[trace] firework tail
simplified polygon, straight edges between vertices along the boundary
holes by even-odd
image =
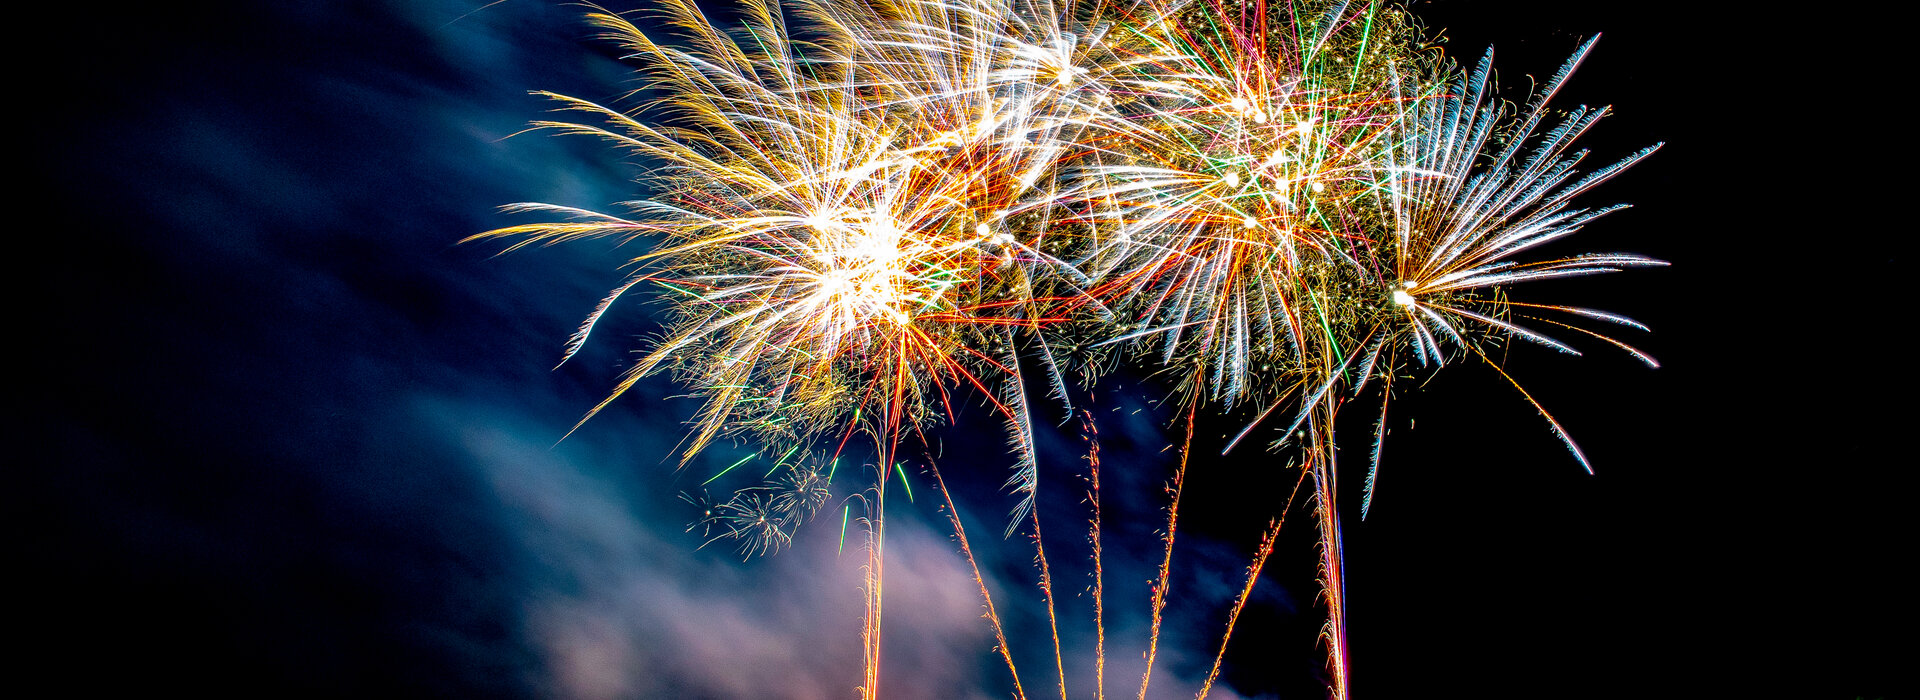
[[[1308,474],[1308,470],[1303,469],[1279,517],[1273,520],[1262,537],[1253,559],[1249,566],[1245,582],[1229,613],[1218,652],[1201,689],[1196,696],[1196,700],[1206,700],[1220,672],[1226,652],[1239,616],[1250,598],[1266,560],[1271,553],[1277,537],[1285,521],[1286,516]]]
[[[1052,579],[1045,552],[1038,509],[1030,509],[1030,516],[1033,528],[1031,539],[1035,548],[1035,561],[1039,574],[1039,586],[1045,602],[1058,678],[1058,687],[1062,700],[1067,700],[1065,676]]]
[[[1153,589],[1149,643],[1145,657],[1146,665],[1139,691],[1139,699],[1144,700],[1152,678],[1153,667],[1156,659],[1159,636],[1169,583],[1174,545],[1176,537],[1180,500],[1182,494],[1186,469],[1194,432],[1194,413],[1198,405],[1198,388],[1188,399],[1187,430],[1172,485],[1168,490],[1170,498],[1167,525],[1163,538],[1164,554]]]
[[[951,495],[937,466],[930,464],[929,469],[944,500],[944,509],[954,532],[962,554],[968,564],[974,580],[982,597],[984,610],[983,618],[987,620],[996,640],[995,649],[1006,663],[1015,687],[1016,697],[1022,700],[1026,699],[1017,668],[1010,651],[1004,629],[991,595],[985,583]]]
[[[1095,700],[1104,700],[1105,640],[1104,615],[1102,517],[1100,485],[1100,467],[1098,433],[1091,411],[1082,411],[1088,446],[1087,457],[1090,483],[1088,497],[1091,508],[1091,516],[1088,537],[1091,547],[1091,556],[1093,567],[1093,580],[1092,595],[1096,638],[1095,653]]]
[[[1323,599],[1327,606],[1327,619],[1321,635],[1327,645],[1327,665],[1331,680],[1329,691],[1334,700],[1347,700],[1349,671],[1346,635],[1343,546],[1339,520],[1333,425],[1336,408],[1330,402],[1316,409],[1311,432],[1308,467],[1315,485],[1315,510],[1320,532],[1318,567]]]

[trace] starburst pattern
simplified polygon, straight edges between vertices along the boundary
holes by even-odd
[[[608,296],[567,343],[562,362],[587,343],[599,319],[636,288],[668,300],[668,325],[589,418],[645,377],[667,371],[702,401],[683,454],[690,458],[724,435],[776,458],[763,483],[702,507],[701,534],[735,541],[745,555],[775,551],[831,500],[834,466],[856,434],[873,441],[872,484],[849,499],[862,505],[867,555],[866,697],[877,695],[886,484],[905,473],[899,449],[975,395],[1004,419],[1013,449],[1011,532],[1028,529],[1053,625],[1052,584],[1033,500],[1039,485],[1034,412],[1051,403],[1071,417],[1074,387],[1128,361],[1165,373],[1179,387],[1188,436],[1172,484],[1142,695],[1150,684],[1196,410],[1253,403],[1258,413],[1227,449],[1263,426],[1274,431],[1273,450],[1294,451],[1316,515],[1331,695],[1347,694],[1345,612],[1335,416],[1378,378],[1383,391],[1359,513],[1372,507],[1394,378],[1471,357],[1512,379],[1488,351],[1513,339],[1578,355],[1553,329],[1598,339],[1654,366],[1647,354],[1586,325],[1645,326],[1612,312],[1510,299],[1517,284],[1665,263],[1629,253],[1529,256],[1621,206],[1578,207],[1573,200],[1652,153],[1658,145],[1586,173],[1574,141],[1608,113],[1607,108],[1555,112],[1549,102],[1594,45],[1589,40],[1519,108],[1498,99],[1490,53],[1468,72],[1438,53],[1409,12],[1383,2],[1162,0],[742,0],[739,31],[719,29],[689,1],[667,0],[647,22],[596,9],[589,19],[632,55],[644,80],[630,112],[553,94],[560,107],[592,119],[536,122],[536,127],[607,138],[646,168],[642,197],[621,216],[537,203],[509,208],[561,217],[480,234],[521,246],[609,236],[645,244],[629,279]],[[1099,571],[1098,448],[1092,447],[1095,566]],[[1248,568],[1247,591],[1272,550],[1277,520]],[[1591,468],[1562,425],[1534,402],[1583,467]],[[973,559],[950,496],[945,499],[961,549]],[[1049,390],[1029,397],[1029,376]]]

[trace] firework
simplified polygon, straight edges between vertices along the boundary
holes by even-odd
[[[1390,301],[1388,317],[1379,321],[1381,340],[1361,361],[1362,367],[1373,368],[1383,352],[1409,354],[1420,364],[1446,364],[1445,345],[1486,358],[1478,338],[1518,338],[1577,355],[1571,346],[1503,318],[1515,312],[1552,311],[1646,330],[1644,326],[1624,316],[1584,308],[1512,302],[1493,293],[1500,288],[1522,282],[1619,271],[1631,267],[1665,265],[1660,261],[1632,254],[1591,254],[1523,262],[1512,259],[1532,248],[1577,232],[1584,224],[1627,205],[1585,209],[1570,208],[1572,199],[1656,151],[1658,144],[1583,176],[1575,169],[1587,152],[1568,153],[1571,142],[1609,112],[1605,109],[1576,108],[1542,136],[1533,133],[1546,116],[1547,103],[1594,45],[1590,39],[1568,60],[1512,122],[1503,124],[1504,108],[1489,104],[1488,83],[1493,55],[1490,50],[1471,74],[1461,73],[1444,98],[1421,102],[1403,114],[1401,129],[1409,136],[1388,155],[1418,177],[1394,182],[1387,195],[1392,218],[1391,276],[1375,276],[1375,292]],[[1617,346],[1651,366],[1659,366],[1645,353],[1604,335],[1556,321],[1542,321],[1588,334]],[[1590,473],[1591,466],[1561,426],[1541,409],[1555,432]],[[1498,132],[1506,145],[1493,150],[1489,140]],[[1369,471],[1366,494],[1371,499],[1376,472]],[[1390,385],[1393,371],[1379,374]],[[1364,371],[1356,388],[1371,374]]]
[[[1227,449],[1264,424],[1277,432],[1271,448],[1299,450],[1300,484],[1312,481],[1332,695],[1346,697],[1345,609],[1334,419],[1377,376],[1383,391],[1359,513],[1372,507],[1394,377],[1476,356],[1513,381],[1487,352],[1513,338],[1579,354],[1536,324],[1589,334],[1654,365],[1645,353],[1574,321],[1644,326],[1602,310],[1512,301],[1505,291],[1517,283],[1664,264],[1635,254],[1599,254],[1529,260],[1525,254],[1621,207],[1575,208],[1573,199],[1652,153],[1658,145],[1584,174],[1573,142],[1608,112],[1581,107],[1554,117],[1548,102],[1592,47],[1590,40],[1518,110],[1497,99],[1489,55],[1467,72],[1439,54],[1407,11],[1380,2],[1105,0],[744,0],[740,31],[718,29],[689,1],[658,4],[658,38],[618,13],[594,11],[589,19],[640,61],[642,110],[627,112],[560,95],[547,95],[595,122],[541,121],[537,127],[607,138],[646,167],[645,194],[621,216],[535,203],[509,209],[558,214],[564,221],[507,227],[476,236],[542,245],[603,236],[646,243],[631,272],[567,342],[562,362],[587,343],[600,317],[636,287],[668,300],[667,327],[587,419],[647,376],[668,372],[702,401],[682,455],[688,458],[725,436],[775,458],[764,483],[700,506],[703,537],[734,540],[748,556],[778,549],[831,499],[832,466],[855,434],[874,442],[874,484],[858,493],[867,538],[866,696],[877,692],[886,488],[902,442],[954,413],[958,393],[980,397],[1005,420],[1013,454],[1011,533],[1028,529],[1053,631],[1058,688],[1066,695],[1050,574],[1033,499],[1039,485],[1028,371],[1039,370],[1053,402],[1071,417],[1073,388],[1130,359],[1168,376],[1179,387],[1188,437],[1172,480],[1141,693],[1150,685],[1195,417],[1201,405],[1258,411]],[[1091,456],[1096,624],[1101,625],[1097,447]],[[1277,519],[1248,567],[1248,591],[1271,551]],[[986,609],[1018,691],[1021,685],[989,596]],[[1564,428],[1541,408],[1551,430],[1587,465]],[[963,553],[973,557],[949,496],[946,506]],[[1221,641],[1221,655],[1247,596],[1243,590]]]
[[[1239,7],[1200,3],[1164,9],[1167,18],[1142,37],[1178,55],[1169,71],[1181,89],[1175,99],[1162,99],[1120,143],[1125,161],[1076,169],[1075,197],[1112,204],[1093,266],[1126,319],[1107,342],[1159,345],[1158,362],[1207,387],[1204,396],[1231,404],[1248,396],[1271,397],[1297,381],[1320,353],[1336,353],[1348,310],[1331,298],[1346,267],[1357,267],[1370,223],[1365,208],[1352,205],[1394,174],[1374,156],[1389,133],[1400,98],[1389,84],[1359,79],[1377,72],[1367,64],[1391,64],[1397,54],[1381,50],[1404,23],[1398,14],[1325,7],[1305,28],[1278,16],[1306,9],[1279,4]]]
[[[603,137],[630,149],[651,167],[651,198],[630,204],[635,216],[618,217],[536,204],[514,208],[569,213],[576,221],[511,227],[482,235],[543,244],[595,236],[654,237],[658,247],[634,260],[639,272],[597,308],[568,346],[576,351],[614,300],[643,280],[676,296],[669,329],[589,417],[648,375],[669,370],[705,401],[684,454],[689,457],[723,435],[744,436],[769,451],[827,436],[840,448],[857,431],[873,436],[878,455],[875,486],[866,495],[868,542],[865,695],[877,693],[886,485],[900,436],[951,410],[948,386],[968,385],[989,395],[1010,425],[1022,464],[1013,483],[1030,495],[1034,481],[1030,426],[1015,332],[1048,322],[1038,291],[1050,269],[1073,270],[1045,253],[1040,239],[1048,194],[1038,178],[1063,151],[1057,135],[1081,122],[1086,91],[1057,76],[1045,90],[1029,91],[1004,65],[1082,70],[986,29],[994,8],[908,4],[883,9],[878,20],[847,7],[808,4],[785,8],[819,20],[821,37],[792,40],[781,7],[746,5],[748,42],[736,41],[706,21],[690,3],[663,4],[663,21],[683,34],[660,42],[620,15],[596,11],[590,19],[644,62],[654,113],[636,116],[555,94],[565,108],[590,113],[603,125],[543,121],[538,126]],[[715,508],[723,532],[750,554],[777,549],[818,506],[813,497],[781,500],[789,489],[744,490]]]

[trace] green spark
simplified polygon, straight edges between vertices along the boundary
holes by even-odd
[[[903,463],[896,463],[896,471],[899,475],[903,485],[907,493],[910,504],[914,499],[910,484],[907,480],[903,467]]]
[[[840,538],[839,547],[837,554],[844,552],[845,535],[850,511],[850,505],[843,507],[843,517],[840,532]]]
[[[719,478],[729,471],[756,457],[753,453],[745,457],[717,473],[704,482],[702,482],[702,487]]]

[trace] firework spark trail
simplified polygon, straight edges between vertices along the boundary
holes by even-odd
[[[1006,346],[1005,366],[1009,368],[1010,377],[1004,388],[1004,403],[1010,407],[1007,419],[1008,431],[1017,459],[1015,471],[1005,485],[1021,497],[1014,508],[1005,535],[1011,537],[1022,517],[1032,510],[1037,493],[1038,479],[1038,463],[1033,434],[1031,411],[1025,389],[1025,377],[1021,374],[1018,354],[1011,329],[1003,329],[1003,341]]]
[[[1391,398],[1390,393],[1383,391],[1379,416],[1376,421],[1371,459],[1364,485],[1360,518],[1365,519],[1370,509],[1384,449],[1384,442],[1388,428],[1387,420],[1388,408]]]
[[[862,684],[858,689],[863,700],[874,700],[878,698],[879,677],[880,625],[882,613],[883,574],[884,516],[884,477],[875,490],[875,499],[871,505],[871,514],[865,518],[868,536],[866,547],[867,560],[863,567],[863,607],[862,630],[863,661]]]
[[[1039,573],[1039,586],[1044,598],[1058,677],[1058,686],[1062,700],[1067,699],[1066,678],[1058,627],[1051,573],[1046,558],[1040,524],[1038,510],[1031,510],[1030,515],[1033,527],[1031,538],[1035,548],[1035,560]]]
[[[945,502],[945,511],[952,527],[964,558],[965,558],[982,597],[985,611],[983,617],[987,620],[996,640],[996,650],[1006,663],[1015,687],[1016,697],[1025,700],[1024,690],[1020,681],[1020,677],[1008,646],[1003,626],[969,543],[952,498],[938,469],[930,464],[929,468]]]
[[[1205,700],[1219,675],[1232,634],[1242,610],[1250,599],[1266,560],[1271,553],[1286,516],[1306,479],[1309,470],[1302,469],[1301,474],[1285,503],[1280,516],[1272,521],[1260,541],[1253,559],[1247,570],[1246,580],[1229,613],[1218,652],[1200,691],[1196,694],[1196,700]]]
[[[1094,623],[1096,637],[1095,654],[1095,666],[1096,700],[1105,700],[1104,689],[1105,647],[1103,571],[1102,518],[1100,487],[1100,465],[1098,435],[1091,411],[1083,411],[1083,421],[1088,447],[1086,459],[1089,465],[1089,475],[1090,483],[1088,497],[1091,509],[1088,538],[1090,542],[1093,580],[1092,592]]]
[[[1316,429],[1309,431],[1314,437],[1310,446],[1308,467],[1315,483],[1315,510],[1319,524],[1320,575],[1323,599],[1329,609],[1322,637],[1328,645],[1328,669],[1332,676],[1332,685],[1328,688],[1335,700],[1346,700],[1349,690],[1344,587],[1344,553],[1337,506],[1337,471],[1334,464],[1333,423],[1336,409],[1326,404],[1315,417]]]
[[[1168,490],[1169,498],[1167,526],[1162,539],[1164,543],[1164,553],[1152,591],[1151,616],[1149,643],[1144,657],[1146,662],[1138,697],[1144,700],[1151,681],[1154,663],[1156,658],[1163,611],[1168,590],[1178,519],[1179,507],[1194,430],[1194,412],[1199,404],[1196,400],[1188,399],[1187,431],[1171,486]]]
[[[868,492],[873,494],[872,507],[867,518],[868,543],[863,592],[863,682],[859,690],[864,700],[877,700],[879,693],[882,622],[884,607],[884,574],[885,514],[888,467],[894,455],[891,449],[881,449],[882,459],[876,467],[877,475],[875,484]]]

